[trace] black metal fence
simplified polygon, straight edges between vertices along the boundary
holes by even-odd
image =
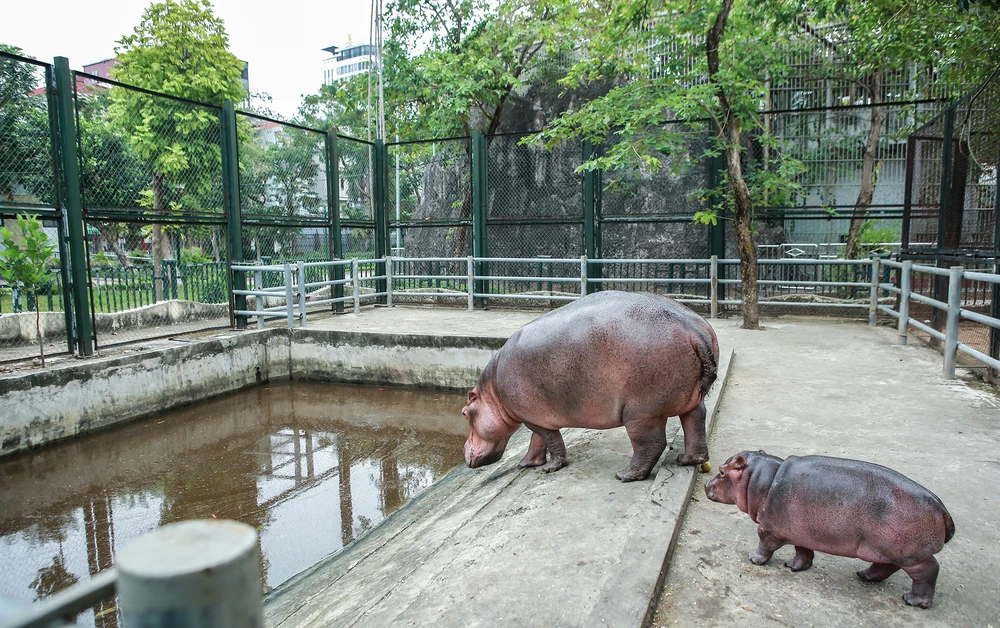
[[[0,53],[4,89],[0,97],[0,215],[7,225],[18,211],[37,214],[61,248],[53,288],[34,301],[0,287],[0,315],[38,308],[63,312],[62,330],[53,316],[46,334],[65,337],[65,349],[89,352],[92,347],[241,323],[231,313],[247,307],[222,296],[255,280],[242,272],[227,272],[233,264],[269,264],[337,258],[532,258],[532,268],[511,261],[477,262],[476,276],[489,276],[475,292],[501,294],[525,291],[575,294],[580,270],[557,259],[698,259],[735,257],[733,229],[724,215],[717,225],[694,224],[692,216],[707,205],[724,165],[695,141],[684,154],[662,155],[666,167],[654,173],[630,167],[606,171],[582,171],[580,165],[603,150],[598,144],[568,142],[547,151],[532,133],[393,141],[366,141],[234,109],[157,94],[92,75],[70,72],[65,59],[51,65]],[[868,211],[874,232],[893,239],[905,216],[904,251],[947,250],[952,241],[994,254],[996,221],[991,208],[995,202],[995,126],[982,102],[994,102],[995,80],[907,138],[907,132],[941,105],[936,100],[883,102],[873,199]],[[811,245],[837,245],[844,240],[859,186],[864,144],[874,119],[875,104],[847,92],[824,107],[808,107],[815,99],[781,101],[784,110],[764,112],[768,139],[748,138],[747,171],[754,178],[789,163],[795,165],[790,189],[759,199],[755,231],[763,255],[811,256]],[[588,273],[603,273],[607,288],[642,273],[675,282],[655,288],[674,294],[704,272],[679,262],[665,265],[593,264]],[[405,275],[451,275],[463,271],[416,260],[399,267]],[[30,355],[24,338],[7,338],[0,329],[0,359]],[[801,277],[775,276],[761,290],[788,292]],[[310,268],[309,282],[342,278],[344,269]],[[447,289],[444,279],[432,279],[430,285],[409,288]],[[803,267],[794,271],[809,279],[827,279]],[[941,198],[963,213],[939,211]],[[841,254],[832,250],[816,250],[817,260]],[[936,233],[942,223],[949,234],[939,245]],[[948,181],[949,197],[932,195]],[[733,281],[737,269],[726,267],[723,276]]]

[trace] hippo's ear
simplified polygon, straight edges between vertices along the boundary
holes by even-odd
[[[474,402],[478,399],[478,395],[477,391],[475,389],[468,391],[467,401],[468,405]]]
[[[746,458],[742,454],[738,454],[729,465],[729,468],[733,470],[741,470],[746,468],[747,464]]]

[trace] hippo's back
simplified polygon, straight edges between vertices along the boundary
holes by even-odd
[[[673,300],[649,294],[602,290],[541,316],[517,331],[496,356],[496,381],[504,404],[524,421],[545,419],[541,424],[555,427],[557,414],[582,416],[583,427],[611,427],[603,417],[614,414],[617,421],[630,403],[637,411],[646,407],[684,405],[691,399],[692,391],[706,391],[716,377],[718,344],[713,330],[703,318]]]
[[[929,556],[939,551],[954,533],[954,524],[942,501],[931,491],[897,471],[869,462],[822,456],[790,456],[779,467],[766,499],[767,521],[788,533],[790,540],[802,539],[803,545],[819,551],[845,556],[857,555],[866,560],[899,564],[915,556]]]

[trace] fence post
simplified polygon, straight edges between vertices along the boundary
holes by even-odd
[[[953,379],[955,375],[956,362],[959,339],[959,335],[963,274],[964,268],[960,266],[952,266],[949,273],[947,318],[945,336],[943,376],[948,379]]]
[[[907,345],[908,335],[909,306],[910,296],[911,273],[913,261],[903,261],[900,273],[900,283],[901,289],[899,311],[899,321],[898,326],[899,340],[899,344],[903,345]]]
[[[471,312],[474,308],[474,260],[473,256],[467,256],[467,280],[468,302],[468,310]]]
[[[488,169],[487,162],[488,152],[486,139],[483,133],[477,130],[473,132],[472,141],[472,193],[473,258],[486,258],[488,253],[486,214],[487,214],[487,201]],[[487,285],[485,280],[475,280],[475,293],[482,294],[487,293]],[[476,261],[476,275],[483,276],[487,275],[486,262]],[[482,297],[477,297],[475,302],[481,306],[485,306],[488,302]]]
[[[716,319],[718,315],[718,278],[718,268],[719,268],[717,255],[712,255],[710,259],[710,279],[711,283],[710,290],[710,298],[711,302],[710,309],[710,318]]]
[[[392,298],[393,281],[392,276],[392,256],[386,256],[384,264],[385,265],[386,285],[386,303],[387,307],[393,307]]]
[[[358,275],[359,271],[358,262],[357,258],[352,258],[351,263],[352,291],[354,314],[360,314],[360,300]]]
[[[880,270],[881,263],[879,257],[871,258],[871,284],[870,293],[869,316],[869,325],[874,328],[877,323],[877,312],[879,296]]]
[[[581,286],[581,297],[588,295],[588,269],[587,256],[583,255],[581,258],[580,274]]]
[[[259,552],[257,531],[245,524],[226,520],[194,520],[170,524],[143,535],[126,544],[117,559],[118,580],[117,590],[123,626],[163,626],[182,625],[194,628],[226,628],[263,626]]]
[[[64,214],[68,229],[71,284],[75,327],[77,332],[76,345],[78,355],[85,356],[92,355],[94,337],[89,299],[87,268],[87,254],[82,205],[77,145],[76,116],[74,101],[74,80],[66,57],[55,57],[55,86],[60,134],[60,169],[63,175],[63,188]]]
[[[383,258],[389,253],[387,199],[387,186],[388,178],[387,163],[388,157],[387,148],[383,139],[376,139],[374,149],[375,153],[374,194],[375,201],[374,208],[375,232],[375,259]],[[385,279],[376,279],[376,293],[386,292]],[[385,303],[385,297],[378,297],[376,302]]]
[[[254,272],[254,291],[259,291],[263,288],[262,272],[258,270]],[[255,302],[255,310],[258,312],[263,312],[265,308],[263,296],[259,294],[254,296]],[[257,317],[257,325],[258,329],[264,329],[266,317],[259,314]]]
[[[306,327],[307,318],[306,307],[306,294],[307,290],[306,286],[305,261],[297,261],[297,268],[298,294],[298,302],[300,314],[299,328]]]
[[[231,101],[224,101],[220,119],[223,196],[223,205],[227,223],[229,265],[232,290],[246,290],[246,276],[244,271],[231,271],[232,266],[243,264],[242,228],[239,181],[237,126],[235,107]],[[232,322],[237,329],[245,329],[247,320],[246,315],[234,315],[235,310],[246,310],[246,295],[234,295],[230,305]]]
[[[284,280],[286,307],[287,323],[289,330],[294,329],[294,308],[295,304],[292,285],[292,273],[290,263],[284,263]]]
[[[339,207],[340,203],[339,190],[339,161],[336,129],[325,133],[325,151],[328,211],[330,224],[329,225],[328,249],[334,260],[343,260],[343,240],[341,232]],[[332,269],[332,280],[339,281],[344,279],[344,265],[334,265]],[[332,287],[331,298],[338,299],[343,297],[343,284],[339,284]],[[335,302],[332,309],[336,312],[343,312],[343,302]]]
[[[600,238],[600,224],[597,214],[597,203],[598,195],[596,190],[597,182],[597,171],[591,169],[584,172],[582,196],[583,201],[584,239],[584,255],[591,259],[599,259],[598,245]],[[584,163],[592,159],[596,156],[597,151],[590,140],[584,140],[582,147],[582,159]],[[591,263],[591,267],[588,272],[589,276],[597,278],[601,277],[600,263]],[[601,290],[601,283],[597,281],[594,290]],[[582,294],[587,294],[586,290]]]

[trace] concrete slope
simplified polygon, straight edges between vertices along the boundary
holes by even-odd
[[[376,626],[399,625],[468,626],[504,625],[545,626],[638,626],[649,621],[697,472],[676,465],[677,450],[669,449],[651,481],[622,484],[613,476],[631,457],[631,446],[623,430],[563,430],[570,465],[552,475],[516,467],[527,447],[528,431],[522,429],[514,436],[501,463],[480,470],[458,468],[359,541],[274,590],[265,601],[265,619],[268,626]],[[714,417],[728,376],[732,353],[722,355],[719,380],[708,398],[709,416]],[[670,419],[667,437],[681,439],[678,420]]]

